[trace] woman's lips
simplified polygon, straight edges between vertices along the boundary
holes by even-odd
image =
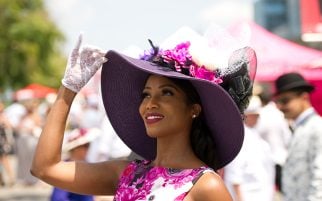
[[[164,117],[163,115],[156,113],[150,113],[145,116],[145,121],[147,124],[151,124],[161,121]]]

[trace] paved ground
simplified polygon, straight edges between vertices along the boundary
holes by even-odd
[[[40,186],[36,187],[22,187],[4,188],[0,188],[0,201],[49,201],[49,196],[51,191],[51,187],[47,186]],[[96,201],[111,201],[114,199],[111,197],[96,197]],[[277,194],[274,201],[282,201],[281,197]]]
[[[52,187],[46,184],[42,183],[40,185],[29,187],[16,186],[12,187],[0,187],[0,201],[49,201],[49,199],[52,189]],[[114,197],[108,196],[96,196],[94,201],[112,201]]]
[[[51,191],[51,188],[47,186],[48,187],[44,186],[38,187],[40,186],[36,187],[0,187],[0,201],[48,201],[49,199],[49,195]]]
[[[24,186],[16,185],[12,187],[6,187],[0,186],[0,201],[48,201],[48,200],[52,187],[44,183],[41,182],[39,185],[26,187]],[[10,161],[13,169],[16,170],[17,165],[17,161],[16,157],[14,155],[10,156]],[[5,173],[4,175],[4,179],[6,182],[7,178],[7,176]]]

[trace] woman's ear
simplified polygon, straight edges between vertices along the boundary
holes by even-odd
[[[193,104],[192,109],[192,114],[193,118],[195,118],[199,116],[201,112],[202,109],[200,104]]]

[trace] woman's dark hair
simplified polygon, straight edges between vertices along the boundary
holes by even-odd
[[[210,167],[217,170],[218,163],[217,162],[218,160],[216,152],[216,147],[211,133],[208,126],[205,121],[204,115],[202,110],[201,112],[193,121],[190,134],[190,140],[192,148],[197,157]],[[176,84],[181,90],[183,90],[187,97],[188,104],[200,104],[201,106],[201,101],[199,95],[193,85],[189,81],[180,79],[169,78],[172,82]]]

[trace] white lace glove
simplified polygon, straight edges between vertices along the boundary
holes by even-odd
[[[78,39],[76,45],[69,56],[64,76],[62,80],[62,84],[67,88],[75,92],[79,92],[93,76],[102,65],[108,59],[104,57],[106,52],[96,47],[90,46],[85,46],[81,48],[82,38],[82,33]]]

